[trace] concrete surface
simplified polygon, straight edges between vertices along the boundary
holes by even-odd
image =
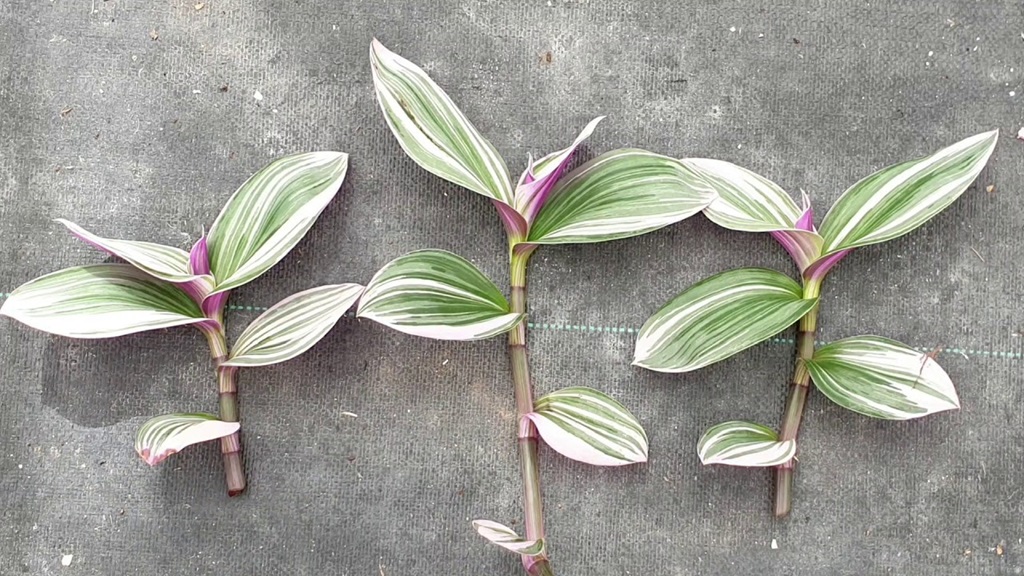
[[[266,306],[295,291],[327,282],[366,281],[381,264],[409,250],[433,246],[462,253],[504,284],[502,232],[489,203],[423,172],[403,156],[374,104],[367,54],[372,35],[429,70],[519,172],[527,156],[562,148],[593,115],[608,114],[583,157],[629,144],[676,156],[708,156],[731,160],[772,178],[794,193],[806,189],[822,211],[846,186],[880,166],[926,153],[979,131],[999,127],[1004,134],[989,167],[962,200],[916,234],[848,257],[825,285],[822,338],[875,333],[924,347],[946,347],[939,359],[958,385],[964,410],[909,423],[879,422],[849,414],[813,394],[804,428],[794,516],[779,523],[768,515],[770,484],[767,472],[701,468],[693,447],[706,425],[736,417],[778,423],[793,346],[768,342],[719,365],[684,376],[657,375],[631,368],[632,335],[538,327],[531,331],[537,389],[589,384],[614,394],[634,410],[652,436],[649,465],[596,471],[544,450],[542,471],[554,563],[560,575],[788,574],[1019,574],[1024,572],[1024,438],[1021,328],[1024,144],[1012,137],[1024,123],[1024,6],[1017,0],[745,2],[556,0],[521,2],[222,0],[162,0],[14,0],[0,7],[0,292],[58,267],[104,260],[50,220],[67,217],[99,233],[189,246],[240,182],[276,155],[310,149],[340,149],[353,155],[344,191],[288,260],[232,298],[237,306]],[[468,521],[478,516],[521,525],[510,388],[503,341],[437,344],[347,319],[309,354],[282,366],[243,371],[241,395],[250,489],[242,499],[225,498],[215,446],[199,446],[151,471],[131,451],[132,432],[146,417],[163,411],[214,409],[213,383],[199,333],[186,328],[94,343],[52,337],[0,320],[0,574],[155,575],[172,574],[515,575],[518,561],[475,536]],[[728,233],[698,218],[645,237],[603,245],[542,248],[531,266],[533,323],[634,328],[676,292],[711,273],[744,264],[794,269],[767,236]],[[236,333],[254,313],[231,313]]]

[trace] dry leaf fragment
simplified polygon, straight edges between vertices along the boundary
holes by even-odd
[[[995,190],[995,186],[994,184],[990,184],[986,186],[986,192],[991,193],[993,193]]]
[[[159,34],[156,29],[152,29],[149,34],[151,40],[155,41],[159,39]]]
[[[205,5],[206,4],[201,2],[194,5],[195,9],[195,10],[200,11],[198,10],[202,10]]]
[[[60,115],[62,118],[65,117],[73,111],[73,107],[69,107],[65,108],[60,111]]]

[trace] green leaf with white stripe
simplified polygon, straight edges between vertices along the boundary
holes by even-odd
[[[730,421],[713,426],[704,433],[698,444],[698,455],[703,465],[719,464],[742,467],[765,467],[776,466],[786,463],[794,457],[796,452],[796,440],[779,441],[775,431],[759,424],[741,421]]]
[[[422,250],[406,254],[385,265],[369,282],[359,303],[356,316],[369,319],[408,334],[444,340],[473,340],[486,338],[506,332],[522,321],[524,315],[510,312],[509,303],[499,289],[470,262],[455,254],[439,250]]]
[[[322,286],[297,293],[279,302],[255,319],[238,338],[224,366],[263,366],[286,361],[303,353],[319,342],[361,295],[363,288],[360,284],[347,284]]]
[[[248,283],[265,272],[282,259],[303,237],[338,191],[347,171],[348,155],[340,152],[313,152],[296,154],[277,159],[246,181],[230,198],[208,233],[207,244],[211,272],[216,280],[215,292],[223,292]]]
[[[230,435],[238,431],[240,427],[239,422],[223,422],[212,414],[200,413],[176,413],[154,417],[143,424],[136,433],[135,449],[145,462],[153,467],[168,457],[193,444],[214,440]]]
[[[124,260],[150,275],[162,280],[174,283],[180,283],[200,280],[211,288],[213,280],[210,276],[192,274],[189,270],[189,253],[179,248],[148,242],[102,238],[65,219],[55,219],[65,226],[74,235],[89,244]]]
[[[715,223],[727,229],[749,232],[768,232],[793,228],[803,212],[788,194],[773,182],[753,172],[729,162],[711,159],[688,158],[679,161],[701,179],[716,193],[716,197],[704,211],[705,215]]]
[[[536,556],[544,554],[544,539],[532,540],[527,540],[521,537],[512,529],[499,523],[487,520],[475,520],[471,523],[479,534],[493,544],[515,553],[525,556]]]
[[[126,264],[95,264],[64,269],[30,281],[17,288],[0,306],[0,315],[6,315],[33,328],[61,336],[88,339],[114,337],[143,331],[211,321],[204,317],[197,304],[177,287],[155,279],[133,266]]]
[[[617,466],[645,462],[648,456],[648,438],[638,420],[621,404],[600,391],[584,387],[570,387],[553,392],[536,400],[533,412],[525,416],[533,422],[544,441],[556,451],[570,459],[598,466]]]
[[[949,377],[933,358],[893,340],[875,336],[859,336],[833,342],[817,350],[805,364],[817,388],[828,398],[842,407],[870,417],[894,420],[912,419],[947,410],[960,409],[959,398]]]
[[[514,202],[510,176],[506,165],[495,149],[477,130],[442,89],[419,67],[389,50],[374,38],[370,52],[372,74],[377,98],[387,123],[408,156],[426,170],[442,178],[480,194],[511,206]]]
[[[995,146],[999,131],[991,131],[973,136],[941,150],[927,157],[887,167],[856,183],[841,196],[825,217],[820,232],[825,241],[824,251],[828,253],[886,241],[903,235],[917,228],[951,204],[965,191],[983,169]]]
[[[799,284],[779,272],[761,268],[743,268],[720,273],[695,284],[678,295],[647,320],[638,334],[633,364],[660,372],[687,372],[718,362],[777,334],[797,321],[815,306],[818,298],[804,298]]]
[[[712,189],[677,160],[639,149],[620,149],[603,154],[574,170],[557,183],[531,226],[527,242],[539,244],[593,243],[636,236],[658,229],[692,216],[707,207],[716,196]]]

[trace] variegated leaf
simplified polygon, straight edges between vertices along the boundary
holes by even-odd
[[[525,416],[533,422],[544,441],[556,451],[571,459],[598,466],[617,466],[647,461],[648,452],[648,440],[645,432],[639,422],[623,405],[599,391],[584,387],[570,387],[553,392],[536,400],[533,412]]]
[[[157,465],[169,456],[174,454],[193,444],[214,440],[230,435],[238,431],[240,427],[239,422],[225,422],[210,414],[202,413],[174,413],[155,417],[145,422],[136,433],[135,449],[145,462],[151,466]]]
[[[725,161],[710,159],[688,158],[680,161],[703,181],[716,193],[716,197],[704,210],[705,215],[715,223],[727,229],[749,232],[766,232],[796,228],[796,223],[803,213],[790,196],[773,182],[746,169]]]
[[[348,155],[340,152],[313,152],[292,155],[277,159],[246,181],[230,198],[208,233],[206,243],[211,271],[216,281],[216,292],[223,292],[248,283],[265,272],[278,262],[301,240],[339,189],[347,171]]]
[[[509,173],[504,161],[493,147],[476,129],[441,88],[419,67],[391,51],[374,38],[371,45],[370,56],[376,96],[389,126],[407,155],[426,170],[444,179],[511,206],[514,202]]]
[[[801,286],[788,277],[776,271],[759,268],[742,268],[721,273],[695,284],[674,298],[651,317],[641,328],[636,343],[634,365],[661,372],[683,372],[692,371],[729,357],[778,333],[790,326],[813,308],[818,299],[803,297]]]
[[[715,197],[714,192],[699,178],[677,160],[642,150],[620,149],[602,155],[584,164],[560,180],[553,188],[531,227],[528,242],[536,244],[585,243],[606,241],[640,235],[682,220],[704,209]]]
[[[730,421],[713,426],[705,432],[698,444],[698,454],[702,463],[706,465],[717,464],[744,467],[768,467],[784,464],[794,457],[796,450],[795,440],[779,441],[775,431],[759,424],[741,421]]]
[[[479,534],[490,542],[512,552],[525,556],[536,556],[544,554],[544,539],[532,540],[527,540],[521,537],[512,529],[499,523],[487,520],[476,520],[471,523]]]
[[[562,175],[577,147],[592,134],[597,125],[604,117],[594,119],[587,125],[570,146],[564,149],[550,154],[535,162],[531,162],[527,169],[522,175],[515,191],[515,208],[524,218],[526,222],[532,222],[545,203],[549,194]]]
[[[524,315],[510,312],[508,301],[494,284],[467,260],[449,252],[438,250],[422,250],[406,254],[385,265],[369,282],[358,306],[357,316],[372,320],[407,334],[445,340],[471,340],[487,338],[508,331],[521,322]]]
[[[955,201],[975,179],[984,167],[996,144],[998,130],[973,136],[941,150],[927,157],[887,167],[856,183],[842,195],[825,217],[820,232],[825,241],[824,252],[830,253],[889,240],[903,235],[917,228]]]
[[[303,353],[320,341],[362,294],[363,286],[356,284],[342,284],[322,286],[297,293],[276,304],[254,320],[238,338],[227,361],[223,362],[222,366],[263,366],[286,361]]]
[[[931,356],[912,349],[896,341],[876,336],[859,336],[833,342],[817,350],[805,364],[817,388],[827,397],[844,408],[872,417],[895,420],[912,419],[947,410],[958,409],[960,405],[956,391],[949,377]]]
[[[182,291],[173,285],[155,279],[129,264],[95,264],[64,269],[30,281],[17,288],[0,307],[0,315],[6,315],[34,328],[54,334],[75,338],[105,338],[162,328],[207,322],[197,304]]]

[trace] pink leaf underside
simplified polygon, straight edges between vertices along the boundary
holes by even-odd
[[[826,274],[848,254],[854,249],[846,249],[830,254],[819,259],[802,271],[804,278],[809,281],[819,281],[824,278]]]
[[[156,466],[170,456],[177,453],[191,445],[221,438],[237,432],[241,425],[237,422],[225,422],[217,420],[211,420],[201,425],[194,426],[184,433],[176,434],[172,442],[164,443],[159,451],[154,452],[149,446],[138,451],[141,458],[150,466]]]
[[[558,453],[573,460],[596,466],[621,466],[646,461],[646,459],[635,462],[626,461],[612,457],[598,450],[537,413],[531,413],[524,416],[533,422],[545,443]]]
[[[192,274],[209,274],[210,270],[207,245],[207,241],[205,233],[195,244],[191,250],[189,256],[189,269]]]

